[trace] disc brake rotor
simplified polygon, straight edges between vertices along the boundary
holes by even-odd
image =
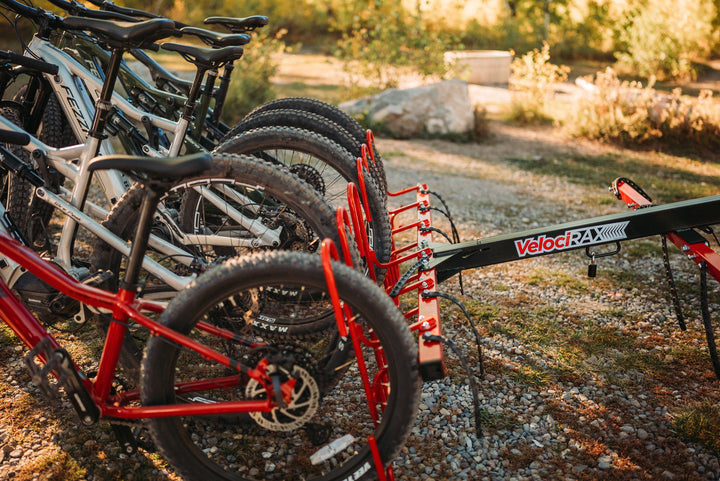
[[[320,394],[317,383],[310,373],[302,367],[295,365],[291,375],[286,369],[278,367],[284,382],[292,377],[297,381],[293,389],[291,399],[287,406],[283,408],[277,407],[269,412],[253,412],[249,414],[255,422],[262,427],[269,430],[286,432],[296,430],[310,421],[318,409]],[[245,391],[246,399],[265,399],[267,394],[263,386],[252,378],[247,385]]]

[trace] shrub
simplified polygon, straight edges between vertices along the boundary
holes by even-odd
[[[554,65],[550,63],[549,45],[545,42],[541,50],[536,49],[520,57],[514,59],[511,65],[511,72],[509,87],[512,92],[511,107],[511,119],[525,123],[541,123],[549,120],[550,116],[545,112],[547,100],[551,92],[552,84],[566,80],[570,67]]]
[[[655,77],[661,80],[668,79],[687,79],[694,78],[693,60],[708,54],[713,46],[714,31],[713,20],[716,16],[715,6],[712,0],[649,0],[630,19],[620,33],[620,39],[624,46],[623,51],[617,54],[619,66],[646,78]]]
[[[364,81],[377,88],[384,89],[397,86],[397,67],[411,67],[424,76],[442,75],[446,72],[443,58],[445,43],[440,32],[425,26],[420,10],[409,12],[404,9],[401,0],[376,0],[368,5],[352,2],[352,6],[346,5],[346,10],[336,16],[331,26],[342,35],[336,46],[335,56],[343,61],[352,87],[356,86]]]
[[[720,149],[720,109],[710,91],[702,91],[698,97],[694,98],[681,95],[680,89],[675,89],[670,95],[654,90],[652,80],[645,88],[638,81],[621,81],[613,69],[609,68],[603,72],[599,72],[594,80],[590,77],[583,79],[589,92],[577,101],[565,121],[565,129],[572,135],[605,140],[627,146],[657,145],[666,150],[692,152],[700,154],[716,156]]]

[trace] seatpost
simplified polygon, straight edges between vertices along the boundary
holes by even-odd
[[[104,139],[104,130],[109,114],[112,109],[112,105],[111,101],[116,81],[120,70],[124,49],[120,48],[113,48],[99,100],[97,101],[95,114],[89,135],[99,140]],[[97,155],[97,151],[93,155]]]
[[[197,72],[184,107],[182,118],[186,120],[189,124],[192,120],[195,109],[196,101],[200,93],[200,89],[202,88],[202,81],[207,70],[206,67],[198,66]]]
[[[198,137],[203,127],[209,106],[217,76],[217,70],[209,70],[202,95],[200,100],[200,104],[196,118],[192,125],[192,132],[193,136]]]
[[[151,230],[154,213],[159,203],[160,198],[159,189],[155,186],[146,184],[145,195],[141,204],[138,225],[132,244],[127,266],[124,277],[121,283],[120,287],[129,291],[135,292],[138,286],[138,281],[140,269],[146,251]]]
[[[214,124],[218,123],[223,110],[224,104],[228,91],[232,72],[234,68],[234,62],[227,62],[224,69],[219,86],[215,93],[215,104],[211,116],[211,120]]]

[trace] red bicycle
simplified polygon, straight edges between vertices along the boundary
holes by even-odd
[[[0,204],[0,252],[8,269],[22,267],[75,302],[112,316],[95,375],[84,370],[0,279],[0,317],[30,350],[25,359],[34,383],[50,396],[63,389],[84,424],[108,421],[127,453],[138,448],[132,427],[147,426],[159,452],[183,478],[193,480],[283,480],[294,479],[349,480],[371,479],[393,460],[406,439],[417,411],[419,385],[417,345],[396,306],[379,287],[350,267],[332,261],[332,244],[324,243],[321,256],[294,252],[270,252],[229,261],[205,272],[166,306],[139,298],[138,274],[159,196],[179,176],[190,176],[207,168],[211,159],[206,153],[151,162],[129,156],[105,156],[92,161],[89,170],[118,169],[140,180],[146,187],[137,230],[119,292],[112,293],[81,282],[40,257],[13,237],[13,224]],[[139,378],[117,382],[123,342],[131,322],[144,327],[148,334]],[[332,315],[337,329],[300,337],[286,335],[284,326],[315,319],[325,322]],[[3,163],[30,181],[39,179],[6,149],[0,146]],[[0,142],[21,144],[29,142],[25,134],[0,130]]]

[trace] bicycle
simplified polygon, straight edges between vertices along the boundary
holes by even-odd
[[[95,80],[88,77],[88,71],[58,50],[51,47],[49,43],[36,36],[30,45],[32,49],[45,57],[52,58],[53,62],[61,66],[66,62],[71,69],[60,76],[61,82],[55,82],[52,86],[56,93],[61,91],[67,94],[67,101],[74,106],[72,112],[76,115],[85,112],[84,117],[90,118],[89,107],[82,109],[83,102],[77,102],[71,92],[75,92],[78,98],[84,98],[82,89],[78,90],[78,85],[74,79],[81,78],[91,86],[96,85],[95,90],[100,89]],[[182,227],[173,226],[172,220],[164,219],[164,223],[171,227],[166,230],[171,234],[178,232],[187,232],[192,235],[210,230],[219,230],[223,225],[213,225],[204,220],[199,225],[198,220],[205,216],[199,209],[203,204],[198,203],[198,195],[191,194],[187,203],[182,199],[179,210],[184,216],[177,221]],[[307,181],[326,196],[327,201],[336,202],[340,197],[327,191],[343,179],[334,173],[326,179],[322,169],[326,169],[328,164],[324,161],[316,162],[312,165],[309,161],[303,160],[296,166],[291,164],[291,170],[298,174],[300,178]],[[184,133],[181,122],[173,123],[169,121],[136,109],[118,95],[108,95],[108,85],[114,85],[114,75],[107,75],[103,84],[103,95],[117,103],[123,111],[130,109],[131,117],[136,119],[140,118],[153,125],[164,126],[175,125],[175,134],[172,144],[167,153],[171,155],[175,154],[179,151]],[[128,187],[127,181],[110,173],[103,173],[100,181],[110,202],[114,203]],[[56,18],[48,18],[46,14],[24,7],[13,0],[3,0],[4,4],[12,5],[17,11],[46,23],[45,29],[52,27],[59,28],[64,26],[66,22],[62,22]],[[102,38],[114,30],[112,24],[98,20],[83,20],[79,18],[71,17],[75,28],[92,28],[96,34]],[[70,249],[67,243],[72,241],[71,234],[74,230],[73,222],[68,219],[60,237],[61,244],[57,247],[64,257],[64,261],[68,262]],[[78,178],[71,196],[71,202],[77,205],[85,198],[88,184],[87,179]],[[349,157],[335,156],[327,156],[326,154],[332,146],[326,147],[323,143],[316,151],[332,164],[339,165],[338,162],[348,163]],[[378,236],[378,253],[383,251],[380,247],[383,239],[388,237],[386,221],[378,220],[376,231],[384,234]],[[118,110],[112,110],[107,115],[106,126],[116,128],[124,122],[118,122]],[[122,54],[122,49],[116,47],[114,50],[113,73],[119,75],[122,64],[119,59]],[[86,207],[93,216],[101,218],[108,212],[89,202]],[[21,198],[12,199],[11,205],[27,205],[31,201]],[[82,131],[82,125],[88,125],[89,120],[85,120],[84,124],[74,119],[73,127],[75,131]],[[351,175],[351,169],[344,167],[336,167],[346,176]],[[122,225],[112,228],[118,234],[130,226]],[[205,58],[208,53],[195,48],[194,54]],[[215,182],[220,184],[227,183],[221,178],[216,179],[208,179],[208,183]],[[202,75],[198,75],[193,89],[198,90]],[[373,199],[378,199],[378,195],[375,190],[370,190],[368,195]],[[101,153],[108,153],[107,143],[103,142],[101,146]],[[25,209],[26,216],[32,215],[36,209]],[[271,161],[283,165],[276,157],[269,157]],[[120,211],[127,211],[123,206],[118,205],[114,208]],[[33,225],[28,221],[20,220],[20,225]],[[184,207],[188,204],[196,206],[195,211]],[[187,243],[187,238],[182,238],[176,241],[182,244]],[[383,209],[379,208],[376,217],[381,217]],[[376,200],[371,206],[381,205],[381,201]],[[134,134],[139,135],[136,129],[129,127]],[[30,189],[28,188],[25,195],[30,198]],[[92,146],[88,144],[87,151],[93,151]],[[109,220],[119,216],[110,214]],[[235,55],[238,51],[230,50],[230,54]],[[199,68],[199,72],[208,69],[205,67]],[[67,112],[69,107],[66,105],[62,108]],[[202,196],[207,197],[207,191],[203,191]],[[316,138],[317,142],[322,142],[322,138]],[[169,20],[165,20],[166,24],[170,27]],[[41,225],[45,224],[43,215]],[[83,152],[87,159],[88,152]],[[222,240],[215,236],[222,245]],[[219,58],[226,59],[222,54]],[[55,166],[59,171],[62,167]],[[207,243],[213,240],[207,238]],[[287,162],[294,164],[293,160]],[[195,187],[196,192],[200,191]],[[10,192],[15,193],[15,189]]]
[[[185,226],[204,217],[198,214],[199,204],[195,201],[195,210],[182,209],[182,192],[178,194],[179,202],[174,212],[186,212],[183,221],[175,220],[167,214],[161,217],[171,239],[180,246],[206,245],[211,246],[239,247],[254,248],[281,244],[280,236],[288,238],[282,234],[281,225],[271,221],[264,225],[253,220],[257,213],[250,217],[238,209],[238,202],[248,204],[247,197],[227,189],[222,190],[223,185],[230,186],[234,183],[251,189],[254,182],[259,186],[270,184],[261,177],[277,177],[269,167],[258,164],[255,176],[250,164],[239,173],[233,164],[219,156],[220,161],[208,175],[205,184],[188,184],[186,188],[198,189],[208,199],[216,204],[221,204],[224,214],[222,227],[226,231],[215,234],[208,233],[199,226],[194,230],[182,229],[178,223]],[[71,193],[60,188],[60,192],[69,197],[69,204],[73,207],[83,207],[96,217],[106,217],[107,211],[90,202],[85,202],[89,180],[84,165],[100,143],[101,133],[89,137],[84,145],[62,148],[51,148],[35,138],[26,149],[39,155],[36,160],[59,171],[63,177],[71,179],[76,185]],[[317,202],[318,197],[296,181],[284,184],[297,192],[296,200],[290,195],[283,195],[290,206],[302,202],[305,206],[297,206],[296,214],[303,211],[310,213],[311,204],[322,205],[323,201]],[[70,216],[63,227],[57,254],[60,261],[68,266],[72,265],[72,247],[74,227],[74,220]],[[171,256],[188,266],[194,262],[187,254],[187,248],[179,249],[168,242],[164,242],[165,255]],[[228,227],[233,225],[246,232],[245,238],[234,240],[228,237]],[[42,201],[52,201],[53,207],[63,210],[64,204],[49,192],[43,192]],[[112,76],[106,78],[103,99],[110,99],[113,80]],[[282,183],[273,181],[275,186],[268,193],[284,191]],[[10,122],[0,118],[0,123],[7,128],[18,129]],[[203,189],[203,185],[217,185],[219,189],[214,192]],[[19,216],[21,225],[29,225],[26,213]],[[311,227],[323,231],[322,225],[311,220]],[[76,166],[68,161],[79,157],[81,162]],[[266,210],[266,216],[274,215],[272,210]],[[227,199],[224,204],[217,200],[223,197]],[[326,209],[325,213],[329,218],[333,215]],[[131,193],[125,198],[133,198]],[[14,205],[23,203],[14,201]],[[173,285],[179,286],[176,280]],[[300,225],[294,221],[292,225]],[[156,20],[165,23],[169,21]]]
[[[94,377],[83,371],[2,280],[0,284],[0,317],[30,350],[25,359],[35,384],[50,396],[61,386],[84,425],[109,420],[125,452],[137,449],[130,427],[144,420],[159,451],[184,479],[279,479],[368,480],[381,472],[401,447],[412,424],[418,401],[417,351],[397,308],[374,283],[349,267],[334,262],[332,243],[323,243],[323,256],[291,252],[271,252],[231,261],[201,275],[166,306],[137,297],[137,276],[159,197],[177,176],[191,176],[205,170],[212,160],[206,153],[148,163],[137,157],[103,156],[89,163],[90,171],[113,168],[137,177],[146,187],[140,221],[121,288],[116,294],[79,282],[8,235],[8,220],[0,226],[0,252],[12,266],[22,268],[84,305],[110,312],[113,318]],[[254,322],[265,322],[268,312],[293,318],[322,310],[334,315],[338,334],[323,346],[263,332],[259,338],[253,330]],[[112,384],[129,322],[141,325],[151,333],[143,361],[139,390]],[[0,130],[0,142],[28,143],[29,139],[25,134]],[[23,162],[1,147],[0,152],[18,166]],[[32,171],[19,173],[33,182],[41,180]],[[155,320],[141,311],[160,315]]]
[[[358,154],[363,143],[371,150],[372,162],[368,164],[368,169],[383,195],[388,191],[382,159],[372,140],[355,120],[337,107],[315,99],[300,97],[283,98],[265,103],[246,116],[241,123],[253,119],[249,125],[237,124],[231,128],[221,122],[220,118],[233,70],[233,61],[225,65],[220,84],[210,96],[210,87],[215,81],[209,78],[201,97],[200,106],[191,135],[197,135],[205,127],[209,138],[221,143],[254,126],[286,126],[299,127],[322,135],[339,144],[351,153]],[[193,83],[178,78],[155,61],[143,51],[135,49],[130,53],[147,68],[159,89],[172,94],[187,95]],[[252,16],[243,18],[211,17],[204,20],[205,25],[219,25],[236,34],[246,34],[268,24],[268,17]],[[150,95],[150,103],[147,107],[152,111],[166,102],[156,100],[158,95],[163,99],[163,94],[146,87],[129,69],[121,81],[131,84],[124,88],[132,94],[139,104],[145,103],[144,94]],[[156,14],[136,9],[120,7],[108,0],[89,0],[105,11],[138,18],[159,18]],[[220,35],[176,22],[182,34],[197,35],[206,44],[215,47],[224,45],[214,38]],[[56,5],[75,15],[92,15],[96,13],[61,0],[50,0]],[[86,58],[97,57],[100,53],[95,45],[84,43],[80,38],[80,48],[87,47]],[[266,117],[262,115],[277,110],[286,111],[284,116]],[[215,101],[211,114],[208,108],[211,98]],[[71,54],[79,47],[74,41]]]

